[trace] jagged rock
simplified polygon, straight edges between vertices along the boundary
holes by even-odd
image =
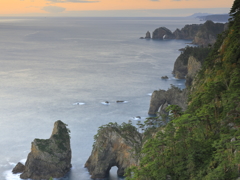
[[[168,76],[162,76],[161,79],[168,79]]]
[[[186,76],[188,71],[187,66],[187,64],[184,64],[183,60],[179,57],[178,57],[175,62],[174,64],[174,68],[172,73],[175,75],[175,78],[180,79],[185,79],[185,75]]]
[[[198,61],[195,57],[191,56],[190,56],[188,60],[188,64],[187,69],[188,67],[188,72],[186,77],[186,81],[185,83],[186,87],[190,87],[194,78],[197,73],[201,68],[202,67],[201,62]]]
[[[225,24],[221,23],[214,23],[211,21],[207,21],[203,24],[198,24],[186,25],[180,30],[181,29],[176,29],[173,33],[168,29],[166,27],[162,27],[158,28],[153,32],[152,39],[176,39],[193,40],[193,43],[199,45],[206,46],[209,44],[214,44],[216,40],[217,35],[225,30],[226,30],[227,26]]]
[[[165,113],[166,113],[165,109],[169,104],[172,105],[176,105],[180,106],[183,110],[185,110],[187,106],[187,89],[181,90],[179,88],[172,86],[171,88],[166,91],[164,90],[159,90],[154,91],[151,97],[150,104],[150,106],[148,114],[153,115],[154,115],[158,112],[160,112],[160,114]]]
[[[177,29],[172,33],[175,35],[176,39],[181,39],[190,40],[194,39],[195,36],[199,29],[201,25],[197,24],[194,24],[190,25],[185,25],[181,30]]]
[[[204,46],[206,46],[210,44],[214,44],[216,41],[218,33],[219,34],[224,31],[224,24],[222,23],[215,23],[209,20],[202,25],[195,36],[192,43]]]
[[[22,173],[24,171],[25,167],[22,163],[18,162],[18,163],[14,168],[12,171],[13,174]]]
[[[32,143],[31,151],[28,155],[27,160],[25,164],[25,168],[23,172],[20,176],[21,179],[26,179],[43,180],[51,178],[49,177],[58,178],[62,177],[71,169],[71,155],[70,140],[69,131],[66,126],[62,121],[59,120],[54,123],[54,126],[51,137],[48,139],[35,139]]]
[[[156,28],[158,29],[154,30],[152,37],[152,39],[175,39],[175,37],[171,31],[165,27],[159,27],[161,28]]]
[[[118,176],[123,176],[125,172],[126,168],[127,168],[133,165],[137,165],[138,159],[136,155],[136,149],[140,150],[141,146],[142,136],[133,125],[125,124],[120,126],[115,123],[112,123],[100,128],[96,137],[92,152],[89,158],[85,164],[85,166],[88,170],[90,174],[92,179],[99,179],[108,177],[109,172],[111,167],[115,166],[119,167],[117,172]]]
[[[149,31],[147,31],[145,38],[146,39],[151,39],[151,35]]]

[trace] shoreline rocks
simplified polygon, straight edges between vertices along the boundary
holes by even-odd
[[[90,174],[92,179],[103,179],[108,177],[111,167],[115,166],[119,167],[117,172],[118,176],[124,176],[126,168],[127,168],[133,165],[137,165],[138,159],[136,155],[136,149],[140,150],[141,146],[142,136],[135,127],[129,124],[123,123],[121,126],[116,123],[110,123],[106,125],[99,128],[98,133],[95,137],[95,141],[92,152],[85,164],[85,166],[88,170]]]
[[[177,39],[188,40],[192,40],[192,44],[194,44],[204,46],[208,46],[210,43],[211,45],[215,43],[217,38],[217,35],[227,29],[227,24],[219,23],[215,23],[209,20],[203,24],[199,24],[185,25],[181,30],[177,28],[174,32],[171,32],[168,28],[164,27],[160,27],[154,30],[152,34],[152,39]],[[149,31],[146,34],[145,38],[141,37],[140,39],[150,39],[151,35]]]
[[[168,114],[165,109],[169,105],[177,105],[183,109],[184,110],[186,110],[187,106],[187,89],[181,90],[173,85],[171,88],[166,91],[167,90],[155,90],[152,95],[151,97],[149,110],[148,113],[150,115],[156,115],[157,111],[158,112],[161,114]]]
[[[67,173],[68,173],[71,167],[71,155],[70,140],[69,131],[66,126],[62,121],[59,120],[54,123],[54,126],[51,137],[48,139],[35,139],[32,143],[31,151],[28,155],[22,174],[20,176],[21,179],[27,179],[40,180],[44,179],[48,180],[50,177],[54,178],[58,178],[62,177]],[[17,168],[18,165],[13,169]]]

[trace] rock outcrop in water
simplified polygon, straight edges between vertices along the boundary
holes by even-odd
[[[186,102],[187,102],[187,89],[181,90],[173,85],[171,88],[166,91],[167,90],[157,90],[153,92],[151,97],[150,106],[148,113],[150,115],[156,115],[157,112],[160,112],[160,114],[167,114],[167,112],[165,110],[165,108],[169,105],[176,105],[180,106],[183,110],[185,110],[187,106]]]
[[[151,39],[151,34],[148,30],[145,37],[145,39]]]
[[[152,39],[175,39],[175,37],[171,31],[165,27],[159,27],[161,28],[157,28],[156,31],[155,29],[152,35]]]
[[[181,29],[176,29],[173,33],[168,29],[166,27],[162,27],[155,29],[152,35],[152,39],[178,39],[189,40],[193,40],[192,44],[203,45],[201,46],[206,46],[210,44],[214,44],[216,42],[217,36],[219,33],[223,32],[225,28],[225,24],[221,23],[214,23],[211,21],[207,21],[203,24],[198,24],[186,25],[180,30]]]
[[[20,176],[21,179],[48,180],[50,177],[57,178],[63,177],[69,171],[71,167],[71,155],[70,140],[69,131],[66,126],[62,121],[59,120],[54,123],[54,126],[51,137],[48,139],[35,139],[32,143],[31,151],[28,155],[27,161],[26,161],[23,173]]]
[[[115,166],[119,167],[117,172],[118,176],[123,176],[125,172],[126,168],[127,168],[133,165],[137,165],[138,159],[136,152],[139,152],[141,148],[142,136],[135,127],[129,124],[124,123],[120,126],[115,123],[110,123],[106,125],[99,128],[98,133],[95,137],[95,141],[92,152],[89,158],[85,164],[85,166],[88,170],[90,174],[92,179],[100,179],[108,177],[109,172],[111,167]]]

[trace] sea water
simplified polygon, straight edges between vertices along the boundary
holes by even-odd
[[[140,116],[142,121],[147,117],[151,94],[154,90],[163,89],[168,89],[171,84],[184,89],[184,81],[175,79],[172,75],[174,61],[180,53],[179,49],[184,47],[191,41],[177,40],[154,40],[138,39],[148,31],[152,32],[156,28],[164,26],[173,31],[177,28],[181,28],[186,24],[200,23],[196,20],[176,18],[18,18],[0,18],[0,25],[0,131],[0,180],[20,180],[19,175],[12,175],[11,171],[15,164],[20,161],[24,163],[30,150],[32,141],[36,138],[45,139],[50,137],[54,122],[59,119],[66,123],[71,131],[72,169],[65,179],[72,180],[89,180],[90,176],[84,166],[91,153],[93,141],[93,137],[97,132],[99,126],[112,122],[121,123],[139,119],[135,116]],[[121,179],[116,176],[117,167],[111,169],[109,180]],[[161,76],[169,76],[169,80],[162,80]],[[122,100],[126,103],[116,103],[117,100]]]

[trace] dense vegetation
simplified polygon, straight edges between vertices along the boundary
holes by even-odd
[[[236,180],[240,175],[240,132],[239,128],[240,124],[240,0],[235,0],[232,8],[230,12],[231,19],[228,31],[221,34],[204,62],[204,66],[195,79],[195,85],[192,89],[187,110],[183,112],[176,106],[169,106],[172,113],[171,121],[165,125],[158,127],[154,127],[158,130],[145,142],[141,152],[140,164],[129,169],[126,175],[128,180],[164,180],[168,179],[175,180]]]
[[[184,65],[187,65],[188,64],[188,60],[190,56],[193,56],[194,57],[202,63],[203,63],[204,59],[206,58],[210,51],[211,50],[210,47],[206,47],[192,46],[187,46],[181,53],[178,58],[180,58],[183,62]]]

